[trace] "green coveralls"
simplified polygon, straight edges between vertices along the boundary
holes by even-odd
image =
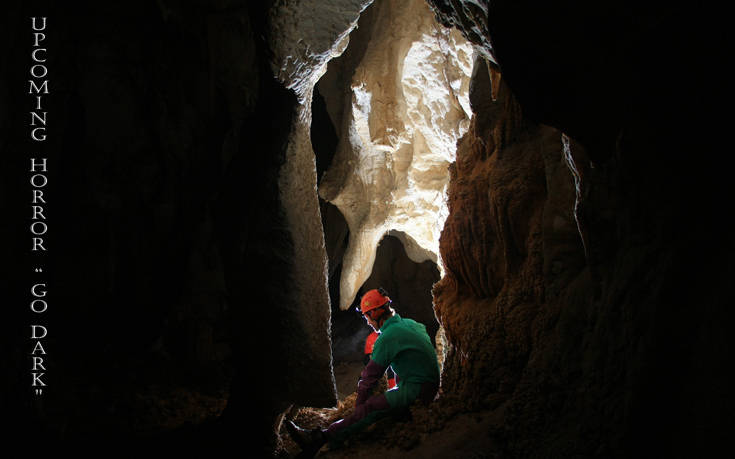
[[[425,326],[411,319],[403,319],[400,315],[396,314],[384,323],[380,330],[380,335],[375,343],[372,356],[372,360],[384,367],[391,366],[397,377],[397,387],[386,392],[385,395],[392,409],[407,407],[418,397],[423,383],[439,382],[439,367],[435,350],[427,333]]]
[[[403,319],[398,313],[385,321],[380,330],[380,335],[375,342],[371,359],[380,366],[386,368],[391,366],[396,375],[397,386],[384,393],[390,409],[372,411],[362,419],[342,429],[330,440],[330,444],[337,445],[354,432],[358,431],[375,422],[379,419],[411,405],[419,396],[422,387],[425,383],[434,384],[438,388],[440,372],[435,350],[427,333],[424,325],[411,319]]]

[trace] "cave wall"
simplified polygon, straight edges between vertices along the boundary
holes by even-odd
[[[448,274],[434,289],[437,313],[446,330],[450,349],[443,375],[443,390],[470,405],[492,409],[498,416],[491,433],[501,441],[504,457],[570,456],[637,457],[656,455],[687,457],[712,454],[723,446],[732,422],[733,399],[726,389],[734,382],[721,367],[732,355],[732,339],[727,337],[732,317],[732,293],[724,280],[733,274],[731,226],[721,219],[733,190],[725,172],[713,164],[723,138],[717,114],[722,81],[711,67],[722,54],[723,29],[716,21],[717,12],[621,3],[600,5],[573,1],[557,3],[430,0],[441,22],[458,28],[493,60],[490,77],[475,75],[474,126],[461,141],[450,184],[450,214],[440,243]],[[696,71],[685,80],[671,77],[670,68],[681,64]],[[565,152],[563,134],[571,139]],[[479,88],[492,78],[491,88]]]
[[[3,407],[21,440],[37,434],[49,449],[68,443],[78,445],[77,455],[142,451],[148,454],[207,451],[245,440],[256,454],[271,455],[277,439],[273,428],[279,416],[291,403],[331,405],[335,400],[329,348],[329,311],[327,299],[315,315],[304,311],[303,271],[298,266],[315,266],[303,237],[295,239],[293,208],[284,198],[284,171],[300,97],[275,78],[267,25],[272,2],[128,2],[120,4],[46,2],[10,4],[2,22],[2,124],[3,305],[13,305],[3,322],[3,382]],[[27,324],[36,319],[26,308],[35,260],[27,254],[28,156],[37,149],[27,141],[29,24],[32,15],[48,15],[49,140],[38,153],[49,156],[49,255],[45,270],[49,287],[48,390],[40,401],[27,388]],[[323,273],[318,270],[321,287],[326,291]],[[316,248],[324,241],[319,229]],[[245,429],[255,417],[256,428]],[[298,181],[298,169],[288,177]]]
[[[486,67],[481,65],[473,80],[471,99],[477,114],[468,133],[458,145],[457,160],[450,170],[449,208],[450,214],[442,234],[441,247],[447,274],[434,288],[436,311],[448,339],[453,344],[452,356],[446,363],[442,381],[444,393],[462,394],[470,405],[489,395],[507,397],[517,383],[518,371],[531,352],[532,331],[527,326],[538,313],[544,297],[543,278],[545,205],[547,194],[544,156],[556,156],[558,164],[561,159],[561,147],[558,132],[552,128],[535,125],[525,120],[516,101],[502,80],[494,102],[490,90],[490,76]],[[563,228],[569,229],[569,213],[562,207],[556,216],[564,223]],[[558,200],[571,202],[567,188]],[[476,387],[478,380],[483,380],[482,391]],[[556,172],[566,175],[565,169],[557,168]]]

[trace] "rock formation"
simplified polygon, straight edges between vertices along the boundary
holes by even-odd
[[[726,432],[724,406],[733,406],[724,389],[732,380],[717,370],[720,357],[732,355],[732,340],[727,344],[717,324],[732,320],[731,308],[724,307],[722,274],[733,269],[714,247],[731,239],[717,221],[727,192],[721,172],[690,158],[711,156],[714,143],[700,142],[701,117],[711,123],[704,100],[714,91],[697,86],[707,95],[691,98],[666,73],[667,63],[689,56],[699,64],[709,61],[701,52],[716,35],[716,28],[695,38],[682,31],[701,26],[706,15],[700,12],[664,11],[646,7],[632,14],[627,3],[603,6],[574,1],[542,5],[529,2],[431,0],[440,21],[458,28],[497,63],[502,74],[495,103],[487,93],[473,99],[476,116],[470,133],[461,142],[450,185],[450,215],[440,242],[447,275],[434,289],[437,314],[445,327],[450,349],[443,376],[444,390],[498,415],[494,433],[504,446],[502,457],[570,456],[633,457],[656,455],[684,457],[716,451]],[[683,225],[681,217],[694,210],[698,224]],[[694,182],[682,188],[683,177]],[[678,129],[686,119],[686,133]]]
[[[360,12],[370,3],[364,0],[348,2],[288,1],[277,4],[270,11],[269,31],[272,67],[284,86],[294,91],[299,102],[292,115],[293,119],[288,138],[285,161],[279,173],[279,196],[283,204],[286,223],[294,251],[294,261],[288,289],[293,292],[293,299],[286,308],[289,312],[284,315],[294,320],[294,333],[300,336],[301,353],[289,354],[288,367],[305,376],[304,380],[291,380],[294,389],[288,398],[297,403],[315,406],[333,406],[336,402],[336,393],[331,369],[330,306],[327,280],[328,264],[317,194],[317,179],[315,158],[310,137],[312,96],[314,85],[324,72],[328,61],[343,52],[348,41],[348,34],[356,25]]]
[[[471,114],[467,97],[474,52],[458,32],[451,32],[439,26],[424,1],[378,1],[365,13],[345,55],[329,64],[329,68],[319,87],[339,136],[339,142],[331,167],[324,175],[319,188],[321,196],[338,207],[347,221],[350,231],[349,243],[344,256],[340,285],[340,308],[347,308],[371,273],[378,244],[388,232],[401,239],[410,258],[418,263],[428,259],[438,263],[438,239],[447,214],[445,199],[449,164],[454,161],[456,140],[466,131]]]

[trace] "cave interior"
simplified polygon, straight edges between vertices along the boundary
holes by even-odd
[[[715,457],[730,445],[733,429],[733,297],[732,173],[726,162],[730,84],[726,84],[730,34],[722,7],[632,2],[440,0],[210,0],[107,3],[43,1],[6,3],[1,27],[0,106],[3,318],[2,409],[12,425],[3,433],[36,452],[71,448],[78,457],[208,457],[237,448],[255,457],[287,458],[298,453],[281,429],[283,418],[300,415],[316,425],[344,410],[359,370],[367,328],[353,309],[366,289],[385,287],[402,313],[425,323],[442,359],[441,390],[437,400],[394,425],[379,427],[348,445],[319,457]],[[48,139],[40,145],[28,139],[30,17],[47,16]],[[27,305],[40,261],[48,294],[45,394],[41,398],[29,388],[29,325],[40,319]],[[41,258],[28,250],[29,195],[28,158],[32,153],[49,159],[46,213],[50,251]]]

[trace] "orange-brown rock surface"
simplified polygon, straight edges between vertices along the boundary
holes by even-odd
[[[600,5],[574,1],[551,3],[500,1],[430,0],[442,23],[455,26],[503,71],[497,102],[490,104],[494,90],[472,100],[475,119],[469,135],[462,140],[450,185],[450,213],[440,244],[448,275],[434,288],[436,311],[446,330],[449,352],[443,375],[443,391],[457,395],[466,405],[492,410],[497,421],[489,431],[503,446],[503,457],[573,456],[630,457],[657,455],[692,457],[718,450],[732,425],[726,413],[734,405],[722,363],[734,353],[726,328],[732,320],[732,294],[723,281],[733,275],[731,226],[721,218],[732,193],[729,175],[711,161],[719,155],[717,119],[711,110],[718,103],[717,76],[705,70],[691,77],[700,84],[693,92],[684,91],[681,82],[668,77],[667,67],[677,61],[709,69],[721,29],[704,25],[717,20],[703,10],[661,10],[651,6],[633,9],[630,2]],[[509,87],[518,103],[502,95]],[[697,36],[684,31],[697,28]]]
[[[452,167],[449,194],[450,214],[442,234],[441,248],[447,271],[446,275],[434,288],[436,311],[451,345],[443,377],[443,389],[479,402],[486,396],[508,397],[518,380],[520,366],[529,358],[533,337],[532,322],[541,310],[544,299],[544,261],[545,221],[553,210],[559,230],[565,237],[574,239],[575,228],[569,224],[572,197],[564,180],[570,178],[560,166],[546,171],[544,157],[549,156],[549,166],[560,165],[561,145],[558,130],[525,121],[516,100],[501,81],[495,102],[490,97],[487,69],[481,69],[475,83],[476,110],[482,114],[473,119],[472,128],[459,145],[456,164]],[[547,176],[563,185],[548,191]],[[550,195],[563,205],[554,208],[546,203]],[[478,86],[486,90],[480,95]]]

